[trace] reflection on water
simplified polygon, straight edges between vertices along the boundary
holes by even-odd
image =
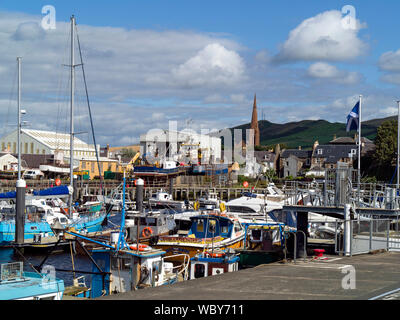
[[[23,257],[11,248],[0,248],[0,264],[20,261],[24,263],[24,270],[32,272],[33,270],[29,265],[37,266],[42,263],[46,255],[45,253],[35,254],[33,253],[25,254],[23,259]],[[44,265],[50,265],[58,269],[72,270],[72,261],[70,251],[66,250],[68,252],[64,252],[50,255]],[[80,271],[92,271],[92,264],[90,260],[87,256],[79,255],[74,255],[74,269]],[[56,271],[56,277],[63,280],[66,286],[72,285],[73,281],[73,273]],[[111,229],[119,228],[121,217],[118,213],[116,215],[109,217],[106,229]],[[75,277],[85,276],[86,285],[90,286],[91,275],[87,274],[76,273]]]

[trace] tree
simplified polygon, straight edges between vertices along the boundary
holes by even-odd
[[[120,152],[122,158],[127,158],[131,159],[132,158],[136,155],[136,152],[134,150],[126,148],[123,148]]]
[[[377,130],[377,136],[375,141],[376,149],[374,156],[374,160],[376,161],[379,166],[391,166],[397,154],[397,125],[396,121],[392,120],[384,121],[381,126]]]

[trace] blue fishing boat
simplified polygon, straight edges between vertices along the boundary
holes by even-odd
[[[47,274],[40,274],[32,272],[24,272],[22,262],[18,262],[14,263],[2,264],[0,267],[1,271],[0,284],[0,300],[62,300],[64,289],[64,284],[63,280],[56,279],[51,272]]]

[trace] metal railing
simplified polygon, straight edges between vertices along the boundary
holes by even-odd
[[[335,252],[339,254],[348,255],[354,255],[367,253],[380,250],[393,251],[400,251],[399,217],[398,216],[394,219],[365,219],[345,221],[340,219],[336,223],[335,246]],[[347,221],[350,226],[349,231],[351,236],[346,238],[350,240],[350,245],[345,245],[346,237],[344,234],[344,225]]]

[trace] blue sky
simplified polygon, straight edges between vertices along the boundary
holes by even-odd
[[[15,1],[1,0],[0,13],[3,20],[3,31],[9,44],[0,61],[0,72],[5,74],[0,83],[1,106],[9,113],[10,105],[9,100],[14,69],[13,56],[23,55],[26,78],[24,96],[35,114],[55,109],[53,96],[66,96],[54,84],[61,81],[66,86],[68,74],[58,66],[69,57],[60,48],[65,49],[67,36],[70,14],[76,15],[82,43],[90,90],[96,115],[95,120],[102,144],[109,143],[116,145],[136,142],[140,134],[155,126],[167,127],[168,120],[177,120],[183,125],[188,118],[195,119],[195,128],[222,128],[250,121],[253,95],[257,92],[259,109],[264,111],[266,120],[281,122],[315,119],[344,122],[359,94],[365,96],[365,119],[394,115],[400,77],[400,47],[397,41],[397,31],[400,26],[398,15],[400,5],[399,1],[292,1],[173,1],[74,1]],[[338,15],[346,4],[356,9],[357,30],[349,32],[337,29]],[[42,17],[41,10],[44,5],[52,5],[56,8],[57,30],[42,32],[38,26]],[[39,128],[54,129],[54,125],[41,122]],[[37,123],[36,118],[32,115],[32,122]]]

